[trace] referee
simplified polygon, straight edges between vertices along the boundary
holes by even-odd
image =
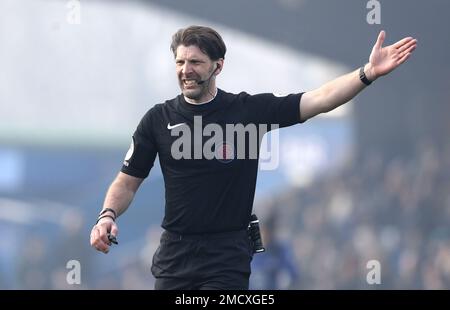
[[[156,279],[155,289],[224,289],[231,290],[248,289],[251,263],[254,251],[254,246],[247,229],[250,223],[258,168],[259,146],[265,131],[301,123],[318,114],[330,111],[350,100],[379,77],[387,74],[407,60],[416,47],[418,40],[408,37],[384,48],[385,31],[381,31],[369,57],[369,62],[358,69],[329,82],[314,90],[281,97],[269,93],[253,95],[243,92],[234,95],[216,87],[216,78],[224,68],[226,47],[220,35],[210,27],[190,26],[175,33],[172,38],[171,49],[174,55],[179,86],[182,94],[163,103],[155,105],[145,114],[134,132],[130,149],[126,155],[121,170],[107,192],[103,208],[90,234],[90,243],[97,250],[108,253],[109,247],[119,232],[115,219],[126,211],[142,182],[148,175],[158,154],[165,184],[165,215],[162,223],[163,231],[158,249],[154,255],[151,270]],[[230,127],[236,130],[230,134]]]

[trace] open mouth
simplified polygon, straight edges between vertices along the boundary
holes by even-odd
[[[190,87],[194,87],[198,85],[198,84],[197,80],[193,79],[183,79],[183,84],[184,86],[189,88]]]

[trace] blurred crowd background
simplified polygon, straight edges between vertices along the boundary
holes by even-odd
[[[266,253],[254,255],[251,289],[450,289],[450,80],[446,68],[450,39],[448,35],[450,3],[442,0],[420,1],[380,1],[381,24],[368,24],[369,1],[355,0],[248,0],[244,1],[168,0],[130,1],[0,0],[0,289],[152,289],[154,280],[150,272],[151,259],[158,245],[164,208],[164,184],[158,162],[140,189],[131,207],[119,220],[119,245],[113,247],[108,255],[94,251],[89,244],[89,233],[101,208],[106,190],[120,168],[134,130],[141,117],[153,105],[179,94],[172,56],[169,48],[171,36],[177,29],[193,24],[209,25],[221,32],[228,47],[224,70],[218,79],[218,86],[226,91],[271,92],[290,93],[309,90],[365,63],[379,31],[383,28],[387,33],[386,45],[408,36],[417,37],[420,46],[409,62],[388,76],[377,81],[343,108],[300,125],[280,130],[279,166],[275,170],[259,172],[254,210],[259,215]],[[69,260],[79,260],[81,268],[81,284],[70,284],[66,281]],[[370,260],[380,261],[382,284],[370,285],[366,280]]]

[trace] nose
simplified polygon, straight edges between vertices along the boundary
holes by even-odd
[[[189,62],[185,62],[181,68],[181,72],[183,75],[187,75],[191,73],[192,71],[192,66]]]

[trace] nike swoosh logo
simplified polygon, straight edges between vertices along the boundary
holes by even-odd
[[[170,130],[180,126],[183,125],[185,125],[185,123],[181,123],[171,126],[170,123],[168,123],[167,128],[168,129]]]

